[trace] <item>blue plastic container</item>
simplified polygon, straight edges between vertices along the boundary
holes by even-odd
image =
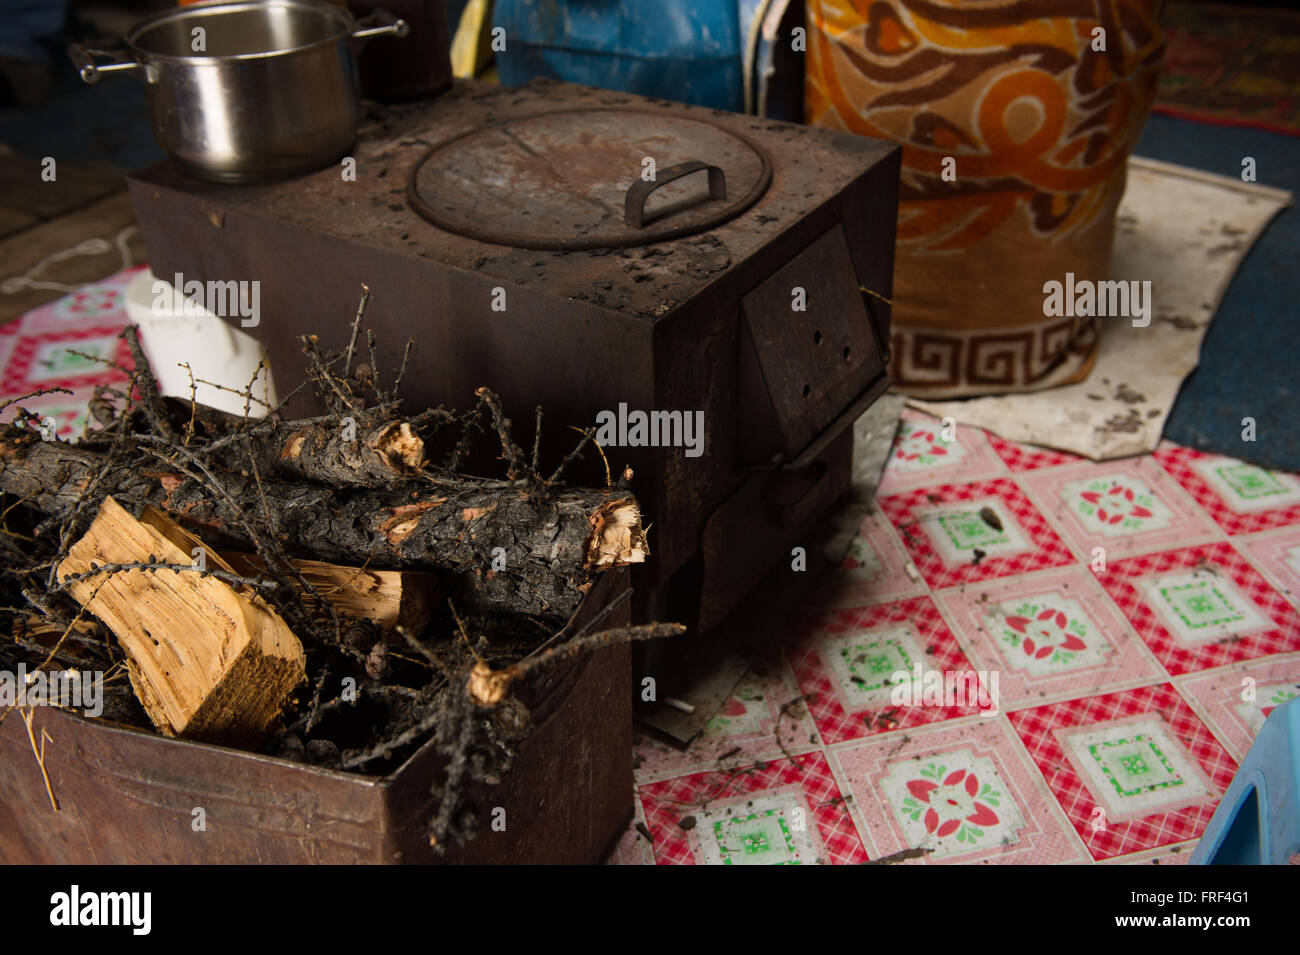
[[[502,84],[515,86],[539,76],[731,111],[744,111],[744,84],[742,66],[744,42],[738,0],[496,0],[493,24],[505,30],[506,49],[495,56]]]
[[[1291,856],[1300,851],[1300,700],[1299,696],[1280,706],[1270,714],[1189,860],[1190,864],[1286,864]]]

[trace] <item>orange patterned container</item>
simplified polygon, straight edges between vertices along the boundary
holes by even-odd
[[[810,123],[893,140],[904,145],[894,290],[892,374],[903,391],[928,398],[1040,389],[1083,379],[1095,361],[1098,318],[1045,317],[1043,285],[1073,272],[1078,279],[1106,279],[1117,211],[1124,188],[1126,161],[1143,127],[1154,96],[1165,43],[1157,19],[1162,0],[808,0],[806,114]]]

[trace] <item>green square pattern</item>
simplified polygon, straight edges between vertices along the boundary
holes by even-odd
[[[82,344],[75,349],[59,348],[50,353],[41,363],[50,373],[61,373],[69,375],[84,374],[90,369],[98,365],[90,356],[102,357],[100,343],[93,342]],[[73,352],[85,352],[80,354]]]
[[[1131,797],[1162,789],[1167,790],[1183,785],[1185,781],[1180,777],[1152,738],[1143,733],[1131,737],[1088,745],[1088,751],[1099,766],[1103,774],[1120,797]]]
[[[885,638],[867,643],[849,643],[842,646],[840,652],[855,685],[861,690],[867,692],[893,686],[888,677],[898,670],[912,672],[913,662],[901,641],[896,638]]]
[[[739,864],[743,865],[764,864],[784,865],[801,864],[796,856],[794,840],[786,821],[778,810],[770,809],[745,816],[714,821],[713,833],[724,865]]]
[[[1274,495],[1286,493],[1288,489],[1270,472],[1256,466],[1244,463],[1216,468],[1219,477],[1236,493],[1245,500],[1256,500]]]
[[[1010,543],[1010,539],[1007,534],[992,527],[983,519],[978,511],[959,511],[939,515],[937,521],[954,548],[960,550]]]
[[[1244,620],[1245,614],[1235,608],[1224,594],[1208,580],[1193,583],[1160,587],[1159,593],[1176,616],[1190,629],[1197,630]]]

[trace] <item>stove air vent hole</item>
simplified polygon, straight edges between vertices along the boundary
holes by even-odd
[[[802,394],[805,399],[809,397],[811,392],[810,384],[805,384],[802,390]]]
[[[816,345],[820,345],[823,340],[822,331],[818,330],[814,332],[813,340]]]
[[[842,350],[842,354],[845,361],[849,361],[851,354],[851,349],[849,345],[845,345]]]

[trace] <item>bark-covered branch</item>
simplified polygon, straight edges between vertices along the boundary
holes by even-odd
[[[103,470],[102,452],[44,440],[30,430],[5,425],[0,431],[0,489],[42,511],[58,514],[75,507],[97,475],[96,492],[133,505],[150,504],[170,514],[207,539],[255,547],[244,525],[247,514],[262,515],[269,533],[291,554],[348,564],[441,569],[458,577],[460,598],[478,606],[512,612],[566,617],[574,611],[597,572],[645,560],[647,548],[638,505],[625,491],[614,489],[543,488],[442,478],[437,484],[409,481],[387,487],[338,489],[307,482],[290,482],[229,472],[220,475],[225,494],[216,497],[183,458],[168,463],[167,445],[160,443],[153,463]]]

